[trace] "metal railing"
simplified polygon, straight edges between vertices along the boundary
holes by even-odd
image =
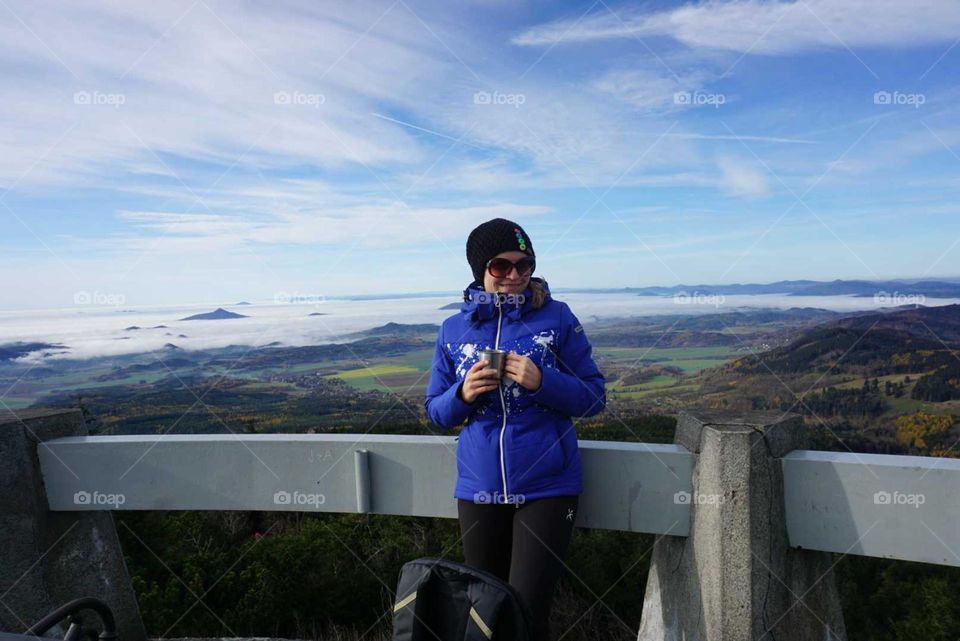
[[[775,413],[706,411],[679,413],[672,445],[579,440],[584,486],[576,519],[577,526],[657,534],[647,579],[639,639],[712,638],[720,629],[735,634],[801,639],[846,638],[830,553],[853,554],[958,566],[960,561],[960,459],[811,451],[801,416]],[[241,510],[355,513],[456,518],[457,436],[342,434],[84,436],[86,428],[79,410],[35,410],[0,420],[0,450],[11,455],[0,503],[15,518],[1,536],[4,564],[28,573],[35,567],[43,567],[41,586],[47,593],[75,597],[90,588],[61,558],[83,558],[99,569],[92,584],[117,613],[125,639],[144,641],[146,636],[110,512],[122,510]],[[27,589],[10,596],[23,612],[41,617],[45,609]],[[52,551],[38,542],[55,541]]]
[[[456,475],[455,436],[321,435],[260,435],[83,436],[54,439],[40,444],[38,451],[50,509],[57,511],[112,510],[249,510],[360,513],[456,518],[456,505],[452,493]],[[791,547],[960,566],[960,459],[794,450],[781,459],[788,535]],[[695,457],[680,445],[579,441],[585,488],[576,524],[583,527],[686,536],[689,530],[691,505],[696,503],[691,477]]]
[[[47,440],[37,447],[50,510],[59,511],[110,510],[246,510],[360,513],[456,518],[457,512],[453,491],[456,479],[456,436],[340,435],[249,435],[80,436]],[[585,527],[686,536],[689,526],[689,506],[682,498],[690,493],[693,456],[680,445],[579,441],[585,488],[575,524]]]

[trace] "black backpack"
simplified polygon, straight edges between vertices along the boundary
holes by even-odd
[[[492,574],[464,564],[437,558],[425,557],[406,562],[400,572],[393,614],[393,641],[529,641],[530,613],[512,586]]]

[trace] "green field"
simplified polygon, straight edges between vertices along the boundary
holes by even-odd
[[[605,348],[595,350],[595,356],[601,356],[622,366],[639,366],[641,360],[646,367],[654,365],[675,367],[681,370],[684,375],[681,379],[668,375],[658,375],[643,383],[624,387],[619,380],[608,383],[608,389],[621,398],[644,399],[666,391],[675,392],[694,392],[699,386],[690,378],[703,370],[715,367],[743,355],[742,351],[723,346],[718,347],[650,348]]]
[[[432,349],[409,353],[403,356],[383,359],[359,368],[352,362],[348,369],[327,374],[338,377],[359,390],[379,390],[390,393],[422,393],[429,380],[429,370],[432,365],[433,353]],[[688,377],[708,368],[715,367],[742,354],[726,347],[692,347],[686,348],[609,348],[594,350],[594,357],[608,359],[622,365],[632,365],[643,359],[648,366],[652,364],[677,367]],[[648,392],[667,390],[695,390],[697,386],[686,379],[681,380],[679,385],[675,376],[659,375],[640,385],[621,387],[618,382],[609,383],[609,388],[625,398],[644,397]],[[331,364],[325,363],[328,370]]]
[[[415,371],[415,369],[407,366],[399,365],[380,364],[339,372],[335,375],[346,381],[365,378],[381,378],[387,375]]]
[[[745,354],[731,347],[720,346],[716,347],[685,347],[681,348],[635,347],[626,348],[612,347],[596,348],[593,352],[609,356],[616,360],[625,359],[642,359],[665,363],[676,360],[694,360],[699,359],[708,360],[735,358]]]
[[[402,394],[416,389],[418,394],[422,392],[429,379],[429,372],[396,362],[403,359],[398,358],[379,363],[374,363],[365,367],[355,368],[334,373],[327,376],[340,378],[355,388],[362,391],[377,390],[393,394]]]
[[[33,398],[2,397],[2,404],[11,409],[20,409],[28,407],[33,404],[34,400]]]

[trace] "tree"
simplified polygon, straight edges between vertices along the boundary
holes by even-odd
[[[896,420],[897,431],[896,435],[898,442],[920,450],[925,450],[930,447],[933,453],[946,454],[942,447],[938,447],[953,424],[953,416],[930,414],[920,410],[917,414],[900,416]]]

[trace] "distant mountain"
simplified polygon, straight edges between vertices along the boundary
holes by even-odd
[[[316,316],[323,316],[328,315],[328,313],[314,312],[307,315],[311,317]]]
[[[671,296],[679,294],[721,295],[760,295],[764,294],[806,296],[850,295],[861,297],[888,297],[894,301],[896,296],[922,296],[932,298],[960,298],[960,279],[935,280],[900,279],[871,281],[861,280],[841,280],[827,281],[805,280],[784,280],[768,283],[698,284],[684,284],[664,286],[606,288],[576,288],[550,287],[559,296],[565,293],[604,293],[631,294],[641,296]],[[439,309],[445,310],[459,310],[462,291],[443,292],[452,301]],[[396,294],[382,296],[388,298],[400,298],[406,295]],[[411,296],[431,295],[431,292],[420,292]]]
[[[240,301],[242,302],[235,303],[234,306],[238,306],[243,305],[245,306],[250,305],[252,304],[246,301]]]
[[[249,316],[227,311],[222,308],[218,308],[212,312],[197,314],[179,320],[220,320],[241,318],[245,318]]]
[[[827,295],[852,295],[860,297],[888,297],[891,302],[895,302],[897,296],[921,296],[933,298],[955,298],[960,297],[960,284],[940,281],[921,281],[912,283],[898,280],[888,281],[850,281],[836,280],[831,282],[813,284],[794,292],[790,295],[818,296]]]
[[[627,292],[642,296],[665,296],[685,293],[689,295],[696,293],[703,295],[710,294],[740,295],[775,294],[790,294],[810,286],[820,284],[816,281],[804,280],[796,281],[780,281],[764,284],[741,284],[713,285],[707,284],[645,287],[641,288],[624,288]]]
[[[435,324],[400,324],[392,322],[388,322],[387,324],[358,333],[359,335],[370,336],[418,336],[426,333],[430,334],[434,334],[439,330],[439,326]]]
[[[681,294],[718,295],[745,295],[778,294],[797,296],[818,296],[851,295],[861,297],[887,297],[894,303],[897,297],[910,296],[921,296],[933,298],[960,298],[960,283],[944,281],[923,280],[919,281],[892,280],[884,281],[842,280],[828,281],[796,280],[759,284],[737,284],[715,285],[707,284],[626,288],[619,290],[601,290],[631,293],[642,296],[668,296]]]
[[[94,380],[101,382],[113,380],[123,379],[129,376],[151,372],[158,372],[162,374],[166,374],[172,369],[196,368],[199,364],[191,359],[174,356],[160,361],[155,361],[147,363],[135,363],[131,365],[123,367],[119,367],[107,373],[96,377]]]
[[[36,351],[57,349],[62,350],[68,349],[65,345],[39,342],[33,342],[27,343],[21,342],[9,343],[11,344],[0,345],[0,362],[17,359]]]
[[[807,307],[803,308],[794,307],[785,310],[769,309],[724,312],[715,314],[707,314],[679,317],[675,315],[642,317],[641,321],[667,323],[675,330],[720,331],[739,326],[753,326],[761,324],[824,321],[831,320],[843,314],[825,309]]]
[[[952,358],[951,348],[960,347],[960,304],[859,314],[827,322],[802,332],[799,337],[788,344],[757,355],[732,362],[728,367],[737,372],[745,374],[793,374],[830,371],[838,373],[848,368],[867,367],[874,369],[882,368],[902,372],[923,371]]]
[[[841,316],[838,312],[815,308],[791,308],[786,310],[766,309],[750,309],[701,314],[690,316],[671,314],[599,319],[593,322],[589,328],[591,344],[597,347],[618,348],[655,347],[659,348],[684,347],[729,346],[745,349],[748,345],[782,345],[798,331]]]
[[[141,327],[134,325],[125,328],[124,331],[134,331],[139,330],[142,328]]]
[[[909,308],[895,311],[864,313],[834,321],[836,326],[862,330],[882,328],[901,332],[936,343],[939,349],[945,349],[945,344],[951,347],[960,347],[960,304],[942,306]]]

